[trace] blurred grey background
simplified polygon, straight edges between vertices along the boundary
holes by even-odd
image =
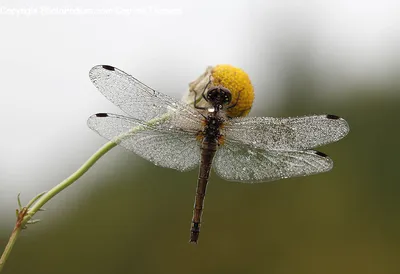
[[[96,112],[122,113],[98,92],[87,77],[90,68],[98,64],[109,64],[126,71],[157,90],[179,98],[187,89],[188,83],[198,77],[208,65],[231,64],[242,68],[250,75],[257,96],[250,116],[292,116],[331,112],[348,120],[352,131],[343,141],[318,149],[333,157],[336,166],[330,173],[255,185],[226,182],[213,174],[208,188],[201,236],[198,246],[187,244],[198,172],[181,173],[157,167],[121,148],[114,148],[78,181],[46,205],[47,211],[37,215],[43,221],[22,232],[3,273],[196,273],[399,273],[400,239],[399,129],[400,85],[400,4],[397,0],[375,1],[190,1],[39,1],[1,1],[0,6],[1,141],[0,146],[0,251],[4,248],[15,221],[16,195],[20,192],[25,203],[35,195],[54,186],[79,168],[105,141],[85,126],[87,117]]]

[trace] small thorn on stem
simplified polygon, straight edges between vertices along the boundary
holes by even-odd
[[[18,193],[17,197],[18,207],[19,205],[19,210],[22,210],[23,207],[22,206],[20,198],[21,193]]]
[[[26,223],[28,224],[35,224],[41,221],[41,219],[33,219],[35,220],[31,220]]]

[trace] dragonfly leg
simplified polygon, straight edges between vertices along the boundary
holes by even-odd
[[[197,92],[194,90],[192,91],[195,93],[194,104],[194,108],[199,109],[205,110],[209,108],[205,107],[201,107],[196,104],[202,99],[200,97],[198,100],[197,96]],[[201,94],[202,94],[201,96],[204,100],[208,101],[205,95],[205,93],[207,89],[211,83],[211,79],[204,88],[204,89]]]
[[[205,107],[201,107],[197,105],[198,101],[197,103],[197,93],[196,91],[192,91],[195,93],[194,104],[194,108],[198,109],[202,109],[203,110],[208,109]],[[201,100],[200,98],[199,101]]]
[[[233,105],[228,106],[227,109],[230,109],[236,106],[239,100],[241,92],[243,89],[239,91],[238,94],[236,101]]]

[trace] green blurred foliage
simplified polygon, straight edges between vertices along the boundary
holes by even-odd
[[[39,214],[43,221],[23,232],[6,266],[4,273],[98,273],[239,273],[313,274],[353,273],[400,273],[398,261],[400,254],[400,203],[399,160],[400,150],[398,141],[400,99],[381,95],[386,90],[367,90],[349,91],[334,100],[315,95],[306,85],[288,89],[285,106],[278,115],[291,116],[319,113],[338,114],[349,121],[351,132],[344,140],[319,149],[332,157],[335,163],[334,169],[328,173],[261,184],[243,184],[224,181],[213,174],[207,192],[199,245],[188,244],[189,232],[196,185],[197,171],[182,173],[157,167],[128,152],[121,151],[121,162],[117,169],[102,172],[102,176],[84,177],[72,187],[83,192],[84,199],[76,200],[66,191],[59,196],[66,201],[62,208],[47,207],[50,211],[59,215],[46,220],[46,212]],[[0,248],[4,247],[10,231],[0,231]],[[95,173],[100,171],[96,165],[88,172]],[[266,110],[261,115],[272,115]],[[139,163],[140,168],[130,168]],[[101,161],[107,161],[106,155]]]

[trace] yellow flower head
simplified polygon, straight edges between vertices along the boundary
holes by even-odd
[[[226,114],[230,117],[244,117],[250,112],[254,98],[254,90],[248,75],[242,69],[229,65],[218,65],[214,67],[208,67],[204,73],[196,80],[189,84],[189,94],[183,99],[188,103],[194,104],[195,97],[198,106],[207,106],[207,102],[203,99],[202,94],[210,85],[215,86],[222,86],[230,90],[232,97],[231,102],[226,109]]]
[[[218,65],[213,68],[211,73],[212,77],[212,84],[215,86],[221,85],[226,88],[229,89],[232,95],[232,100],[230,106],[236,105],[235,106],[227,109],[227,113],[229,117],[233,117],[246,116],[250,112],[254,98],[254,91],[248,75],[242,69],[234,67],[230,65]]]

